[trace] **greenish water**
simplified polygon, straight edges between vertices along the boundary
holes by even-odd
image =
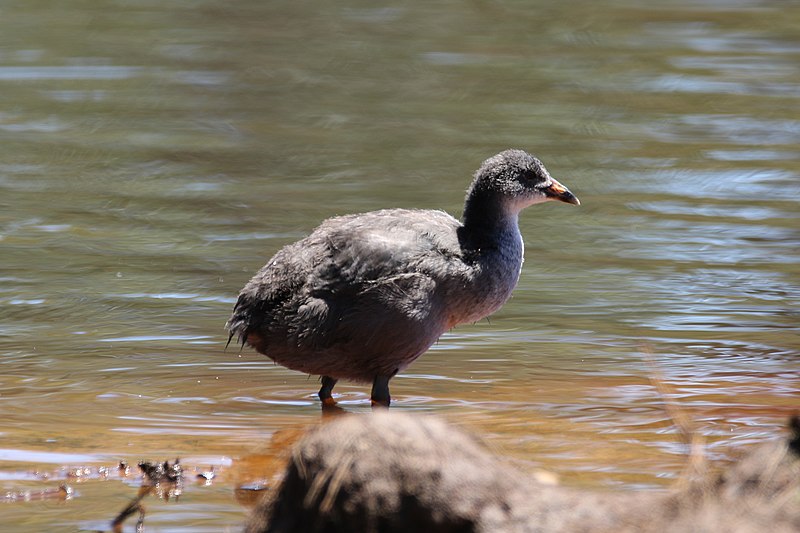
[[[507,147],[533,151],[583,202],[579,209],[547,203],[522,213],[527,260],[514,298],[488,322],[456,328],[393,382],[394,409],[436,412],[479,433],[497,450],[559,473],[566,484],[645,489],[664,487],[677,476],[686,457],[652,384],[641,350],[652,350],[669,385],[708,441],[709,457],[728,458],[731,449],[777,436],[788,414],[800,408],[800,6],[794,2],[721,1],[689,2],[403,2],[378,6],[370,2],[221,2],[73,1],[56,3],[27,0],[0,4],[0,433],[0,491],[49,486],[14,472],[47,471],[68,464],[113,464],[118,460],[185,458],[188,463],[230,466],[265,445],[274,432],[318,422],[317,381],[279,367],[249,350],[227,349],[223,327],[240,286],[281,246],[303,236],[328,216],[395,206],[441,208],[458,216],[469,177],[482,160]],[[136,490],[112,479],[78,484],[78,496],[67,502],[0,503],[4,527],[17,531],[103,529]],[[239,531],[246,511],[233,497],[235,479],[224,477],[213,487],[189,486],[178,503],[148,504],[147,531]],[[351,411],[368,412],[368,389],[340,383],[338,400]]]

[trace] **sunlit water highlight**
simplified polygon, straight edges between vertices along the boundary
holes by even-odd
[[[443,208],[457,216],[470,175],[484,158],[510,146],[531,150],[582,199],[581,208],[545,204],[522,213],[527,258],[515,297],[490,320],[453,330],[393,383],[394,409],[438,414],[478,432],[494,450],[558,473],[566,484],[654,490],[665,487],[679,475],[686,453],[655,389],[643,353],[652,352],[665,381],[706,438],[709,458],[727,459],[733,449],[777,436],[787,416],[800,408],[800,37],[797,5],[736,2],[466,4],[455,2],[392,5],[248,2],[8,4],[2,12],[0,143],[0,489],[50,486],[30,473],[65,464],[174,459],[218,465],[233,472],[210,487],[190,485],[179,504],[149,504],[147,531],[239,531],[246,510],[231,496],[252,455],[265,447],[273,434],[319,422],[318,381],[283,369],[247,349],[229,346],[223,327],[239,288],[279,247],[301,237],[327,216],[393,206]],[[135,492],[135,482],[86,481],[72,501],[2,504],[3,524],[17,531],[103,529]],[[368,413],[368,389],[340,383],[337,400],[350,411]]]

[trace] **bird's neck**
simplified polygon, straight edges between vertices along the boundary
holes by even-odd
[[[524,246],[518,225],[518,211],[484,201],[478,201],[471,195],[467,201],[462,219],[462,225],[458,230],[458,235],[463,254],[463,259],[469,268],[466,284],[469,288],[467,302],[460,310],[451,317],[453,324],[474,322],[496,311],[507,301],[518,281],[523,261]],[[463,298],[463,285],[459,285],[455,299]]]
[[[471,194],[467,199],[462,217],[462,246],[476,250],[498,249],[507,246],[511,240],[515,243],[519,239],[518,216],[518,211],[510,208],[498,199],[481,195]]]

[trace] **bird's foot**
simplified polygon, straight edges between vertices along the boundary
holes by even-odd
[[[380,400],[372,398],[371,401],[371,405],[373,410],[388,409],[390,405],[390,401],[388,398]]]
[[[322,400],[321,405],[322,417],[323,419],[338,415],[345,414],[347,411],[338,405],[333,398],[329,398]]]
[[[318,393],[319,398],[323,404],[335,405],[336,403],[332,396],[332,391],[337,381],[337,380],[328,376],[321,376],[321,387]]]
[[[328,396],[330,397],[320,398],[322,404],[323,410],[324,408],[333,407],[337,407],[337,402],[333,399],[335,398]]]
[[[373,409],[389,408],[391,399],[388,385],[391,378],[391,376],[376,376],[373,382],[371,393],[371,402]]]

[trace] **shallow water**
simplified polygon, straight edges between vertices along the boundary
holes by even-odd
[[[5,2],[0,46],[0,249],[0,490],[52,486],[29,475],[71,465],[181,458],[189,464],[215,464],[235,472],[277,432],[318,422],[317,380],[283,369],[249,350],[227,349],[223,327],[240,286],[281,246],[306,234],[324,217],[392,206],[442,208],[458,216],[470,175],[483,159],[509,146],[532,150],[582,201],[581,208],[546,203],[522,213],[527,261],[513,299],[487,322],[456,328],[392,383],[393,409],[434,412],[480,433],[493,448],[559,474],[565,483],[597,487],[664,488],[679,475],[686,453],[655,389],[643,353],[652,352],[677,401],[692,416],[712,458],[727,458],[734,449],[777,436],[788,414],[800,408],[800,9],[796,4],[741,1],[516,3],[408,2],[382,7],[360,1],[334,6],[317,2],[25,2]],[[73,500],[0,503],[4,526],[19,531],[102,529],[135,493],[135,482],[93,480],[80,484]],[[239,531],[246,512],[233,496],[238,474],[230,474],[209,487],[190,485],[178,503],[149,503],[147,531]],[[355,412],[368,412],[368,389],[343,383],[337,386],[340,403]]]

